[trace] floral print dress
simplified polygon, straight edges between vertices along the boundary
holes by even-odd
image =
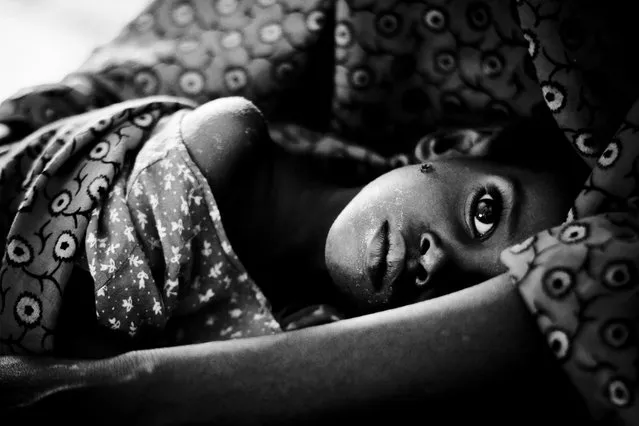
[[[56,323],[72,268],[87,268],[93,280],[96,319],[99,325],[134,339],[162,337],[154,343],[158,346],[272,334],[281,331],[263,294],[248,275],[226,237],[215,200],[207,181],[192,160],[180,136],[180,119],[193,105],[187,102],[166,98],[149,98],[118,105],[50,125],[8,148],[0,160],[2,199],[11,206],[0,215],[5,226],[1,235],[7,240],[0,275],[1,311],[0,346],[3,353],[46,353],[55,349]]]

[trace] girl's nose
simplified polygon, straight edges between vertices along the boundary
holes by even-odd
[[[430,231],[425,231],[420,237],[419,253],[416,278],[416,283],[418,287],[426,286],[432,279],[432,277],[437,275],[443,268],[448,261],[448,256],[442,245],[438,236]]]

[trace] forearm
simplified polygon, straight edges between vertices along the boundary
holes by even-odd
[[[535,380],[542,380],[544,349],[518,296],[504,276],[476,287],[435,300],[365,317],[272,337],[220,342],[132,353],[108,361],[76,363],[77,369],[65,363],[50,367],[23,359],[14,360],[21,369],[3,367],[3,372],[15,384],[27,383],[37,393],[48,387],[56,395],[48,398],[58,404],[44,403],[45,408],[77,403],[77,396],[81,395],[84,407],[111,413],[126,413],[127,418],[144,419],[145,424],[173,424],[199,422],[243,424],[281,422],[286,419],[293,421],[346,409],[363,410],[368,406],[403,398],[420,399],[426,403],[455,397],[457,407],[473,401],[458,400],[459,396],[485,393],[492,398],[504,382],[530,388]],[[58,387],[61,382],[83,390],[75,392]],[[517,389],[505,388],[505,392],[517,392]],[[430,406],[429,412],[434,412],[438,407]],[[105,413],[98,420],[107,419]]]
[[[113,358],[102,360],[68,360],[23,356],[0,356],[0,413],[9,418],[23,419],[28,425],[35,418],[61,420],[74,415],[90,413],[95,417],[95,424],[106,424],[115,419],[119,413],[129,413],[134,406],[133,401],[128,397],[138,389],[131,375],[140,370],[138,358],[131,353]],[[107,410],[98,410],[103,405]]]
[[[167,410],[157,418],[181,420],[232,420],[232,424],[250,424],[258,417],[261,423],[282,424],[284,419],[295,421],[314,419],[330,413],[365,413],[374,407],[392,407],[392,401],[411,400],[433,420],[445,415],[451,420],[481,416],[463,410],[484,409],[483,415],[488,415],[509,398],[519,399],[520,407],[529,407],[536,403],[531,399],[543,387],[547,398],[551,398],[551,387],[557,383],[551,375],[557,373],[554,364],[549,364],[545,346],[519,296],[504,276],[474,288],[439,299],[386,312],[270,338],[219,345],[209,344],[158,351],[153,354],[154,374],[148,376],[150,388],[165,388],[160,403]],[[570,396],[564,387],[559,392],[565,405],[569,404]],[[188,406],[176,400],[174,395],[188,395]],[[199,377],[198,385],[193,384],[193,377]],[[518,425],[526,421],[518,418]]]

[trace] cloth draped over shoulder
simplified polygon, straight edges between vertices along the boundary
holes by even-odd
[[[93,285],[94,312],[98,327],[115,335],[127,335],[131,349],[148,346],[152,347],[273,334],[282,331],[265,297],[243,267],[226,236],[217,204],[208,182],[191,158],[181,137],[181,119],[195,105],[189,101],[166,97],[146,97],[58,121],[12,145],[0,159],[1,183],[0,194],[11,206],[2,212],[4,260],[0,272],[1,307],[0,312],[0,353],[57,353],[61,310],[69,298],[68,285]],[[90,279],[74,274],[79,268],[88,271]],[[83,325],[65,324],[67,334]],[[89,305],[90,299],[71,302]]]
[[[0,330],[3,352],[12,351],[38,353],[52,349],[55,324],[60,308],[60,300],[78,257],[83,251],[83,242],[90,222],[98,216],[105,197],[118,179],[130,155],[138,151],[149,130],[162,117],[179,109],[192,106],[191,102],[169,99],[152,101],[148,99],[137,101],[126,107],[118,105],[72,117],[47,125],[20,141],[10,145],[0,158],[0,194],[5,206],[0,217],[0,235],[3,245],[3,260],[0,272],[0,290],[2,294],[1,325]]]
[[[96,51],[85,64],[60,83],[26,90],[0,104],[0,122],[8,126],[7,140],[17,140],[55,120],[119,101],[153,95],[177,95],[201,103],[220,96],[241,95],[253,100],[269,118],[273,140],[293,150],[328,156],[346,156],[376,167],[394,167],[414,160],[417,140],[429,131],[448,124],[469,125],[500,123],[549,109],[567,141],[593,170],[562,226],[536,234],[501,255],[545,338],[595,419],[616,424],[639,424],[638,320],[639,260],[639,102],[638,62],[625,47],[634,30],[633,15],[625,2],[516,0],[478,1],[474,0],[417,2],[400,0],[224,0],[156,0],[129,24],[116,39]]]

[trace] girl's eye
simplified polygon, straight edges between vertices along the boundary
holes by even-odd
[[[489,235],[495,228],[500,218],[499,205],[499,201],[489,193],[484,193],[476,202],[472,209],[472,227],[474,232],[478,238],[482,239]]]

